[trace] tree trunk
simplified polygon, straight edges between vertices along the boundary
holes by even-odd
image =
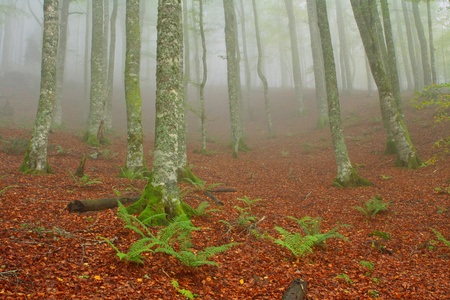
[[[86,28],[85,33],[85,38],[84,43],[85,41],[84,56],[84,64],[83,87],[84,94],[83,113],[83,122],[88,123],[89,107],[89,95],[90,91],[89,80],[90,55],[89,46],[89,39],[91,31],[90,26],[91,14],[90,12],[91,8],[91,4],[88,2],[86,2],[86,20],[85,24]]]
[[[417,2],[413,1],[412,3],[414,19],[417,32],[419,40],[421,52],[423,74],[424,78],[424,85],[429,87],[432,83],[431,72],[429,60],[427,43],[423,27]]]
[[[110,40],[109,51],[108,70],[106,94],[105,117],[105,127],[108,131],[112,129],[112,114],[113,102],[114,80],[115,59],[116,37],[116,25],[118,6],[118,0],[114,0],[113,4],[113,8],[110,20]]]
[[[417,155],[406,127],[398,111],[393,95],[391,86],[387,75],[381,62],[381,57],[377,43],[377,35],[372,26],[375,18],[379,18],[376,8],[376,3],[368,0],[351,0],[352,7],[369,62],[373,76],[377,85],[382,113],[388,122],[389,131],[392,133],[395,140],[397,152],[397,160],[396,165],[411,168],[417,168],[421,162]]]
[[[390,81],[392,86],[393,94],[398,110],[402,118],[404,118],[403,107],[402,102],[402,98],[399,81],[396,56],[394,43],[392,35],[392,31],[390,18],[390,14],[387,0],[381,0],[381,4],[383,19],[384,30],[387,49],[387,68],[389,76]]]
[[[317,0],[317,4],[316,8],[320,33],[325,73],[329,117],[332,139],[337,166],[337,175],[333,184],[341,187],[372,185],[357,175],[351,164],[345,143],[342,128],[338,89],[335,63],[329,26],[327,13],[326,0]]]
[[[247,46],[246,27],[246,19],[245,21],[246,16],[245,11],[244,0],[240,0],[241,16],[241,26],[243,51],[244,61],[244,66],[245,84],[246,90],[247,106],[247,110],[250,119],[252,118],[251,113],[250,103],[251,85],[251,78],[249,62]]]
[[[398,0],[394,0],[396,1],[393,1],[393,9],[395,13],[395,17],[396,21],[398,35],[397,33],[397,39],[399,40],[399,44],[401,51],[400,51],[405,73],[405,77],[407,81],[407,90],[411,91],[414,90],[414,86],[413,79],[411,75],[411,70],[410,66],[411,64],[412,63],[408,62],[408,57],[406,54],[407,52],[404,40],[404,33],[401,26],[400,19],[401,21],[398,5]]]
[[[432,83],[435,84],[437,83],[437,76],[434,51],[433,31],[432,20],[430,4],[431,0],[427,0],[427,11],[428,27],[429,35],[428,33],[429,39],[430,57],[431,71],[432,79]]]
[[[342,8],[342,0],[336,0],[337,25],[338,29],[339,40],[340,50],[340,55],[342,58],[341,69],[343,69],[342,76],[343,74],[345,85],[343,85],[344,94],[350,95],[353,91],[352,80],[350,63],[348,45],[347,39],[347,35],[345,31],[345,27],[344,16]]]
[[[125,77],[125,94],[127,114],[127,147],[125,167],[122,170],[121,175],[128,171],[135,172],[142,168],[146,168],[143,147],[143,136],[141,98],[139,77],[140,71],[140,51],[141,47],[140,34],[140,24],[139,20],[140,0],[126,0],[126,47],[125,70],[124,79]]]
[[[206,151],[206,114],[205,107],[204,90],[207,80],[207,53],[205,37],[203,21],[203,0],[199,0],[199,23],[200,33],[202,45],[202,55],[203,75],[202,80],[200,84],[200,107],[201,113],[200,111],[201,117],[201,152]]]
[[[313,59],[314,74],[315,82],[315,89],[317,106],[318,114],[318,121],[316,129],[322,129],[329,125],[326,92],[325,79],[322,49],[320,38],[320,34],[318,26],[317,14],[316,7],[316,0],[307,0],[308,21],[309,25],[311,40],[311,47]]]
[[[66,55],[67,43],[68,18],[69,14],[69,8],[71,0],[61,0],[59,38],[57,57],[56,85],[53,119],[53,125],[57,127],[62,126],[62,101],[63,91]]]
[[[43,46],[42,51],[41,77],[40,94],[36,118],[32,135],[21,166],[18,171],[25,172],[31,172],[35,174],[40,174],[53,173],[47,159],[47,151],[49,130],[51,126],[55,96],[56,84],[56,73],[57,55],[59,32],[58,0],[44,0],[43,8],[44,14]]]
[[[293,74],[295,90],[297,105],[297,111],[298,115],[303,115],[304,111],[303,95],[302,90],[303,89],[301,76],[299,55],[298,42],[296,28],[296,23],[294,13],[292,0],[285,0],[285,5],[287,13],[289,25],[290,38],[291,44],[292,62]]]
[[[414,81],[414,91],[418,92],[421,88],[422,84],[422,82],[418,65],[416,58],[415,50],[412,32],[412,27],[410,21],[410,17],[408,13],[407,6],[405,0],[400,0],[402,4],[402,8],[405,24],[407,38],[408,44],[409,55],[411,63]]]
[[[268,85],[267,80],[264,74],[263,75],[262,65],[263,53],[260,36],[258,18],[258,14],[256,5],[255,0],[252,0],[253,10],[254,15],[255,31],[257,44],[258,54],[257,71],[260,78],[262,82],[264,90],[265,108],[265,112],[268,129],[268,138],[274,138],[275,136],[273,131],[270,110],[270,103],[268,93]]]
[[[97,138],[97,133],[101,122],[104,116],[104,102],[105,96],[104,89],[105,79],[104,81],[103,62],[103,4],[103,0],[98,0],[96,1],[92,1],[92,25],[91,74],[90,105],[88,123],[87,129],[82,139],[83,141],[87,142],[87,144],[95,146],[99,145]]]
[[[228,87],[229,101],[231,125],[232,156],[236,158],[238,157],[239,143],[242,137],[242,134],[240,120],[240,108],[237,84],[237,74],[239,70],[237,67],[236,44],[236,36],[235,32],[237,29],[235,26],[235,13],[233,5],[233,0],[223,0],[225,19],[225,32],[227,64],[227,73]]]
[[[367,79],[368,91],[367,97],[372,97],[373,95],[373,87],[372,82],[373,84],[373,78],[372,74],[370,70],[370,66],[368,61],[367,56],[365,56],[366,74]]]

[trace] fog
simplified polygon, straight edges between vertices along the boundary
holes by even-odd
[[[0,77],[0,106],[9,98],[16,114],[26,107],[35,114],[39,95],[43,13],[41,0],[2,0],[0,6]],[[257,0],[260,28],[264,53],[264,72],[271,88],[280,88],[293,89],[289,28],[284,0]],[[87,107],[87,101],[84,80],[89,61],[90,45],[91,23],[86,21],[89,16],[91,1],[71,1],[69,10],[66,61],[64,80],[63,105],[70,101],[75,101],[80,108]],[[227,80],[226,55],[224,32],[224,15],[222,1],[209,1],[204,7],[204,22],[207,46],[208,79],[206,86],[207,95],[206,100],[208,106],[216,104],[211,92],[220,89],[226,91]],[[156,39],[157,0],[141,1],[141,82],[142,100],[144,107],[151,109],[155,99]],[[349,53],[352,85],[355,90],[364,90],[368,88],[365,54],[349,1],[342,1],[347,46]],[[450,43],[448,9],[448,1],[437,1],[432,4],[433,14],[436,63],[440,82],[448,81],[450,67],[449,63]],[[299,46],[302,81],[304,89],[314,89],[314,79],[310,37],[306,1],[294,1],[294,9]],[[245,18],[246,34],[246,43],[251,73],[251,91],[257,91],[263,88],[256,72],[257,52],[253,15],[251,1],[244,0],[245,14],[240,11],[240,5],[236,5],[241,56],[241,83],[245,85],[242,32],[241,33],[242,18]],[[115,110],[125,116],[124,84],[125,36],[125,0],[120,0],[117,17],[114,86],[113,94]],[[198,9],[197,1],[188,0],[190,18],[189,22],[190,58],[184,58],[191,62],[191,82],[188,102],[196,103],[196,83],[200,81],[201,67],[201,47],[197,26],[193,26],[192,17]],[[397,60],[402,90],[408,89],[407,74],[401,55],[406,55],[399,42],[407,38],[396,30],[398,22],[404,28],[404,22],[391,6],[392,27],[397,49]],[[328,1],[328,11],[337,70],[338,84],[343,85],[340,74],[341,50],[337,26],[336,5],[335,1]],[[421,5],[422,22],[427,32],[426,5]],[[109,2],[110,16],[112,9],[112,1]],[[64,115],[69,113],[63,110]]]

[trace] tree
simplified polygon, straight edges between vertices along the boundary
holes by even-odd
[[[411,63],[412,70],[414,81],[414,89],[416,92],[420,90],[422,85],[422,82],[418,65],[416,58],[415,50],[412,32],[411,29],[410,18],[405,0],[400,0],[402,4],[402,10],[404,18],[407,38],[408,44],[409,55]]]
[[[140,35],[140,27],[139,16],[140,0],[126,0],[126,47],[125,70],[124,79],[125,77],[125,94],[127,113],[127,147],[125,167],[122,170],[122,174],[127,171],[135,172],[142,168],[146,168],[143,149],[143,134],[142,119],[141,96],[139,79],[140,67],[140,52],[141,48]]]
[[[225,19],[225,34],[226,46],[227,68],[228,91],[229,97],[229,102],[231,125],[232,156],[237,159],[238,155],[239,145],[242,139],[242,135],[240,117],[240,109],[238,84],[237,80],[239,71],[238,67],[236,49],[236,29],[235,13],[233,4],[233,0],[223,0]]]
[[[432,83],[435,84],[437,83],[437,75],[436,68],[434,51],[433,30],[433,24],[432,20],[430,4],[431,0],[427,0],[427,12],[429,39],[430,57],[431,71],[432,79]]]
[[[49,130],[52,122],[56,85],[56,73],[57,55],[59,32],[59,16],[58,12],[59,0],[44,0],[43,6],[44,14],[44,23],[41,70],[41,79],[39,103],[32,135],[21,166],[18,171],[25,172],[31,172],[35,174],[41,174],[52,173],[52,169],[47,160],[47,151]]]
[[[99,145],[99,141],[97,135],[98,133],[104,118],[104,101],[105,97],[104,84],[105,84],[103,68],[103,0],[92,1],[92,25],[91,70],[90,108],[89,109],[88,126],[86,131],[81,140],[90,145]]]
[[[350,161],[345,143],[342,129],[339,96],[336,74],[336,70],[327,13],[326,0],[317,0],[316,4],[316,8],[321,41],[324,65],[329,117],[332,139],[337,166],[337,175],[334,181],[334,185],[343,187],[354,186],[361,186],[372,185],[370,183],[359,176],[353,168]]]
[[[311,40],[311,47],[313,59],[314,74],[315,82],[315,88],[316,98],[318,113],[318,121],[316,129],[322,129],[329,125],[326,94],[325,75],[323,60],[322,48],[320,38],[320,34],[318,26],[316,4],[316,0],[307,0],[308,21],[309,25]]]
[[[201,152],[206,151],[206,116],[205,107],[204,90],[207,80],[207,53],[205,36],[203,20],[203,0],[199,0],[199,27],[202,45],[202,55],[203,75],[202,80],[200,84],[200,108],[201,130]]]
[[[389,80],[381,61],[380,49],[378,46],[378,37],[372,25],[375,19],[378,18],[376,7],[376,2],[367,0],[351,0],[352,7],[356,21],[371,69],[372,74],[378,87],[379,99],[383,117],[387,118],[387,123],[389,130],[392,134],[396,143],[397,157],[396,165],[411,168],[417,168],[421,162],[411,141],[410,136],[405,124],[398,111]]]
[[[245,84],[246,90],[247,106],[247,110],[251,119],[252,115],[250,105],[251,80],[249,61],[247,48],[246,25],[246,17],[244,4],[244,0],[240,0],[240,9],[241,9],[240,13],[242,42],[243,47],[244,65]]]
[[[275,137],[273,130],[272,125],[270,110],[270,102],[268,94],[268,85],[267,80],[263,72],[262,67],[263,52],[261,42],[258,20],[258,14],[256,5],[255,0],[252,0],[253,9],[254,15],[255,31],[257,44],[258,54],[257,72],[262,82],[264,90],[265,107],[265,111],[266,119],[268,127],[269,138]]]
[[[287,13],[289,24],[290,39],[291,43],[292,63],[293,74],[295,90],[297,105],[297,111],[298,115],[302,115],[304,112],[304,107],[302,89],[303,89],[301,76],[299,56],[298,43],[296,28],[296,23],[294,13],[292,0],[285,0],[285,5]]]
[[[395,48],[392,33],[389,8],[387,0],[381,0],[381,10],[382,10],[384,34],[386,43],[387,51],[387,63],[386,68],[388,72],[390,82],[392,86],[393,94],[394,98],[396,102],[397,108],[402,118],[404,118],[402,101],[402,97],[400,87],[397,66],[397,62]]]
[[[61,0],[60,16],[59,39],[57,57],[56,89],[55,94],[55,100],[53,118],[53,125],[58,127],[62,125],[62,99],[64,79],[66,50],[67,48],[67,36],[68,24],[69,8],[71,0]]]
[[[424,80],[424,85],[428,86],[432,84],[431,69],[429,60],[427,43],[424,30],[421,19],[418,4],[419,3],[414,0],[412,3],[413,12],[415,23],[416,28],[419,40],[422,61],[422,65]]]
[[[345,27],[344,16],[342,6],[342,0],[336,0],[336,4],[337,24],[338,29],[341,64],[340,65],[341,69],[342,85],[344,94],[351,94],[353,91],[352,79],[350,65],[349,53],[348,46],[347,35],[345,31]]]
[[[105,116],[105,129],[112,129],[112,114],[113,100],[114,80],[115,58],[116,36],[116,25],[118,6],[118,0],[114,0],[113,4],[113,8],[110,20],[110,37],[109,54],[108,67],[106,89],[106,93]]]

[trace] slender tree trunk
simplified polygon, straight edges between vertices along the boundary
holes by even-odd
[[[343,78],[345,78],[345,85],[343,85],[344,90],[344,94],[352,94],[353,90],[351,71],[349,55],[348,44],[347,39],[347,35],[345,31],[345,27],[344,16],[342,8],[342,0],[336,0],[336,6],[337,20],[338,32],[340,44],[340,55],[342,58],[341,69],[345,70],[343,71]]]
[[[379,47],[377,47],[377,36],[372,27],[374,19],[378,18],[376,7],[376,2],[368,0],[351,0],[351,2],[355,18],[365,49],[369,62],[373,76],[377,85],[382,113],[388,121],[389,130],[393,135],[395,140],[397,152],[397,158],[396,165],[411,168],[417,168],[421,162],[412,143],[407,129],[396,106],[389,80],[381,62],[381,56],[379,52]]]
[[[90,56],[90,39],[89,41],[91,30],[90,26],[91,14],[91,2],[86,2],[86,20],[85,27],[86,25],[85,33],[84,66],[84,77],[83,75],[84,82],[83,87],[84,85],[84,92],[83,117],[83,121],[87,123],[88,122],[89,108],[89,99],[90,89],[89,82]]]
[[[268,137],[271,138],[275,137],[273,130],[272,125],[270,110],[270,102],[268,94],[268,85],[267,80],[262,70],[262,65],[263,53],[260,36],[258,20],[258,14],[256,5],[255,0],[252,0],[255,28],[256,39],[257,43],[258,55],[257,71],[260,78],[262,82],[264,90],[265,108],[265,112],[268,129],[268,133],[269,133]]]
[[[420,90],[422,85],[421,81],[419,68],[418,65],[416,58],[414,43],[413,38],[411,27],[410,18],[408,13],[407,6],[405,0],[400,0],[402,4],[402,8],[405,24],[407,38],[408,44],[409,55],[411,63],[414,81],[414,91],[417,91],[416,92]]]
[[[302,91],[303,87],[302,86],[302,82],[299,56],[298,43],[296,28],[296,23],[294,13],[292,0],[285,0],[285,5],[286,7],[289,24],[290,38],[291,42],[292,62],[293,74],[297,105],[297,111],[298,115],[302,115],[304,112],[303,94]]]
[[[62,103],[63,91],[66,55],[67,43],[67,34],[68,24],[69,8],[71,0],[61,0],[59,36],[58,50],[57,57],[57,72],[56,83],[55,100],[53,116],[53,125],[57,127],[62,126]]]
[[[397,65],[396,55],[394,43],[392,35],[392,31],[390,18],[390,14],[387,0],[381,0],[381,4],[385,37],[388,55],[387,56],[387,68],[390,81],[392,86],[393,94],[394,98],[396,102],[397,108],[402,118],[404,118],[402,99],[398,74]]]
[[[203,72],[203,76],[202,80],[200,84],[200,98],[201,120],[201,152],[206,152],[206,116],[205,107],[204,90],[207,80],[207,53],[205,35],[204,31],[203,18],[203,0],[199,0],[199,23],[200,33],[202,45],[202,56]]]
[[[112,127],[112,114],[113,102],[114,80],[115,59],[116,37],[116,25],[118,6],[118,0],[114,0],[113,4],[113,8],[110,20],[110,36],[109,55],[108,68],[107,87],[107,91],[105,113],[105,128],[111,131]]]
[[[182,36],[184,43],[184,60],[182,60],[182,64],[184,63],[183,89],[182,110],[179,115],[179,124],[178,143],[179,169],[184,169],[187,165],[187,151],[186,147],[187,133],[187,127],[186,110],[188,102],[189,94],[189,82],[191,81],[190,46],[189,30],[188,21],[188,13],[187,0],[182,0],[182,9],[181,22],[184,22],[180,25],[183,31]]]
[[[244,69],[245,81],[247,105],[247,110],[250,120],[252,117],[250,100],[251,88],[251,78],[249,62],[247,46],[246,27],[246,16],[245,11],[244,0],[240,0],[241,18],[241,26],[243,51],[244,61]]]
[[[316,128],[321,129],[325,128],[329,123],[328,117],[327,98],[325,80],[325,73],[323,61],[323,56],[319,30],[318,25],[316,5],[316,0],[307,0],[308,21],[310,30],[311,42],[311,47],[313,59],[314,74],[315,82],[315,89],[317,106],[318,114],[318,122]]]
[[[238,85],[237,80],[239,70],[237,66],[236,41],[236,36],[235,32],[237,29],[235,26],[235,13],[233,5],[233,0],[223,0],[225,19],[225,37],[226,43],[227,65],[227,73],[228,87],[229,101],[231,125],[232,157],[238,158],[239,145],[242,135],[240,120],[240,110],[238,90],[237,85]]]
[[[90,105],[88,124],[87,129],[82,139],[90,145],[99,145],[97,134],[104,116],[104,103],[105,95],[104,84],[105,84],[103,68],[103,27],[103,0],[97,0],[92,2],[92,17],[93,19],[92,24],[91,73]]]
[[[181,212],[180,202],[177,183],[178,179],[177,175],[179,167],[179,157],[180,127],[184,117],[183,72],[183,39],[182,16],[182,7],[179,0],[160,0],[158,6],[157,69],[156,114],[155,147],[152,171],[153,175],[152,186],[161,189],[164,206],[169,218],[172,218]]]
[[[404,33],[402,29],[400,19],[401,21],[400,14],[400,10],[398,7],[398,0],[394,0],[396,1],[393,1],[393,9],[394,9],[397,28],[398,36],[397,34],[398,41],[399,39],[399,44],[401,51],[400,51],[403,62],[405,77],[407,81],[407,90],[411,91],[414,90],[414,86],[413,79],[411,75],[412,70],[411,72],[410,64],[411,64],[408,60],[407,52],[404,40]]]
[[[125,77],[125,94],[127,113],[127,147],[125,167],[122,170],[121,175],[129,171],[134,172],[146,167],[145,163],[143,147],[143,136],[142,117],[140,84],[139,80],[140,68],[140,52],[141,48],[139,15],[140,7],[140,0],[126,0],[126,47],[125,70],[124,79]]]
[[[235,32],[236,61],[237,67],[236,65],[237,70],[236,77],[236,84],[239,106],[240,124],[241,128],[241,132],[242,136],[245,136],[245,127],[246,123],[245,116],[245,108],[243,100],[242,90],[241,77],[240,67],[241,59],[239,40],[238,20],[236,14],[235,0],[233,0],[232,7],[233,5],[234,23],[235,29],[234,34]]]
[[[433,35],[433,28],[431,12],[430,4],[431,0],[427,0],[427,11],[428,27],[429,35],[428,33],[429,39],[430,57],[431,71],[432,79],[432,83],[435,84],[437,83],[437,74],[436,69],[435,56],[434,52],[435,52],[434,46]]]
[[[109,6],[110,0],[103,0],[103,52],[102,59],[103,66],[102,66],[104,82],[104,87],[103,85],[105,95],[104,100],[105,101],[108,93],[107,87],[108,69],[108,60],[109,32],[109,27],[110,23],[109,16]],[[106,101],[105,103],[104,101],[104,107],[103,109],[105,113],[105,107]],[[103,117],[102,121],[103,119],[104,121],[104,115]]]
[[[367,56],[365,56],[366,74],[367,78],[368,92],[367,97],[372,97],[373,95],[373,87],[372,82],[373,84],[373,78],[372,74],[370,70],[370,67]]]
[[[325,77],[327,94],[329,118],[333,144],[337,167],[337,175],[334,181],[334,185],[343,187],[352,186],[359,186],[372,185],[360,177],[353,168],[350,161],[345,143],[342,129],[339,96],[336,74],[336,70],[327,12],[326,0],[317,0],[316,7],[318,22],[320,33],[325,72]]]
[[[30,171],[35,174],[40,174],[53,173],[47,159],[48,136],[52,120],[55,96],[56,84],[56,76],[57,54],[59,34],[59,16],[58,14],[59,0],[44,0],[43,8],[44,12],[43,46],[42,51],[41,77],[40,94],[37,112],[33,132],[21,166],[18,171],[25,172]]]
[[[423,71],[424,81],[424,85],[428,86],[432,84],[431,70],[429,60],[427,43],[422,23],[418,6],[418,3],[413,1],[412,3],[414,19],[415,19],[415,24],[419,40],[421,52],[422,67]]]

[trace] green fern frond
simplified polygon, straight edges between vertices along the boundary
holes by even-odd
[[[289,236],[291,233],[285,229],[281,227],[277,226],[275,226],[275,229],[281,234],[279,235],[285,236]]]
[[[435,233],[439,240],[440,240],[448,247],[450,247],[450,242],[446,240],[442,234],[436,230],[430,227],[431,230]]]

